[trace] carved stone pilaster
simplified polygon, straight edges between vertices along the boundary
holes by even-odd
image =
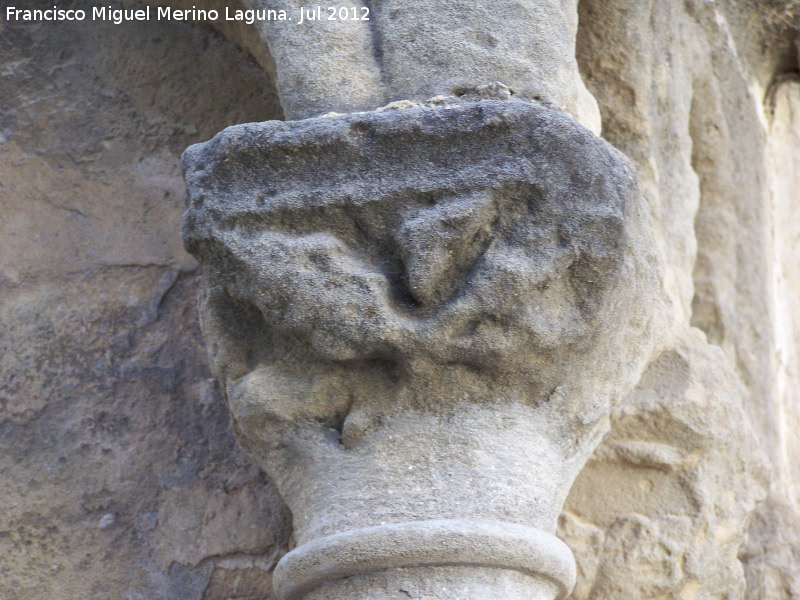
[[[232,126],[207,143],[191,147],[183,156],[189,195],[183,233],[186,247],[202,263],[205,282],[200,314],[212,364],[224,390],[240,442],[276,482],[293,515],[297,547],[282,559],[275,572],[275,590],[281,600],[435,598],[443,600],[565,598],[574,583],[574,563],[568,549],[552,535],[567,492],[586,458],[606,432],[609,406],[634,384],[650,353],[663,301],[649,216],[627,158],[560,111],[519,100],[442,100],[421,106],[287,122]]]

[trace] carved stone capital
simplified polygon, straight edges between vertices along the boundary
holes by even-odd
[[[562,598],[570,592],[575,566],[552,533],[567,492],[586,458],[606,432],[609,406],[634,384],[650,353],[663,301],[649,214],[639,194],[634,170],[624,156],[560,111],[513,99],[460,102],[454,99],[403,109],[230,127],[207,143],[191,147],[183,156],[189,195],[183,233],[186,247],[202,263],[205,281],[200,315],[214,369],[222,384],[241,443],[277,483],[293,514],[297,546],[276,569],[276,591],[282,600],[392,598],[410,586],[412,597],[465,598]]]

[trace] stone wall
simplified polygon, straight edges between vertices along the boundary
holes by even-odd
[[[185,147],[233,123],[281,117],[270,79],[250,56],[216,32],[204,26],[151,22],[119,26],[89,22],[83,24],[3,25],[0,34],[0,238],[0,374],[0,598],[7,600],[69,599],[269,597],[269,569],[289,536],[289,518],[271,483],[240,454],[229,431],[227,414],[209,370],[196,316],[197,270],[179,240],[185,192],[178,158]]]
[[[182,247],[179,234],[185,196],[178,158],[187,145],[206,140],[230,124],[282,118],[271,57],[254,27],[221,23],[9,24],[2,19],[0,34],[0,530],[0,599],[103,598],[214,600],[271,598],[271,569],[292,543],[290,515],[269,479],[242,454],[229,430],[228,413],[208,364],[195,313],[200,271]],[[612,430],[577,479],[560,520],[559,535],[571,546],[580,567],[574,599],[709,598],[800,599],[800,447],[794,434],[800,417],[800,322],[796,308],[800,295],[800,89],[796,40],[800,11],[794,2],[580,0],[577,57],[583,80],[600,107],[603,137],[632,159],[654,223],[674,325],[636,388],[612,412]],[[170,2],[181,7],[225,6],[225,2]]]

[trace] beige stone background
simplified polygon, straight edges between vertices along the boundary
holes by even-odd
[[[291,520],[275,489],[238,449],[228,428],[227,410],[209,372],[194,309],[199,273],[181,246],[179,233],[184,194],[178,159],[183,149],[234,123],[281,118],[270,58],[253,27],[151,21],[117,26],[109,23],[0,24],[0,599],[263,600],[271,598],[270,569],[291,544]],[[585,82],[601,106],[604,136],[634,160],[655,221],[665,261],[665,285],[673,301],[675,331],[634,392],[615,409],[613,431],[578,478],[561,520],[560,534],[575,550],[580,581],[572,598],[598,600],[800,599],[800,150],[800,79],[797,44],[800,7],[792,0],[581,0],[577,54]],[[174,1],[176,7],[238,6],[235,1]]]

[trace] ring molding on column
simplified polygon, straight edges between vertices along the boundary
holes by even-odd
[[[432,520],[387,524],[349,531],[313,540],[298,547],[284,556],[275,569],[273,580],[274,590],[279,600],[300,600],[309,592],[329,581],[395,568],[450,566],[472,566],[512,569],[527,575],[548,579],[559,587],[558,600],[563,600],[572,592],[576,578],[576,567],[573,555],[567,545],[555,536],[537,528],[513,523],[474,519]]]

